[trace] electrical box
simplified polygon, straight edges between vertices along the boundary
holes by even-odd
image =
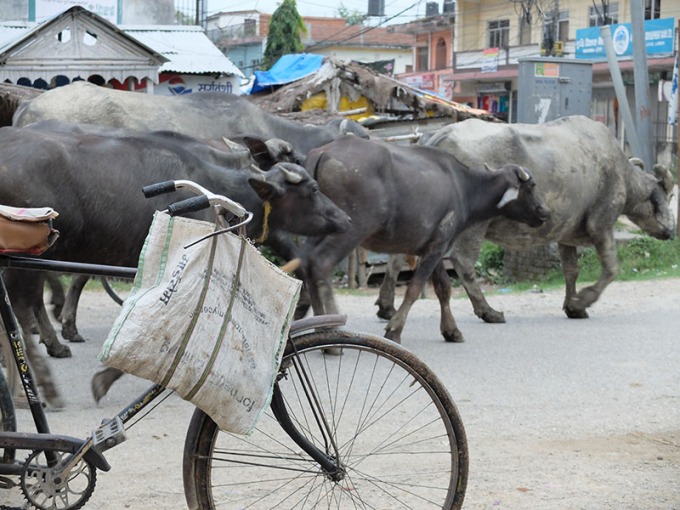
[[[566,116],[579,115],[590,116],[592,92],[592,62],[561,58],[546,57],[538,58],[519,59],[517,113],[517,123],[541,124]]]

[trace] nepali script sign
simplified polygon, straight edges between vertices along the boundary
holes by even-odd
[[[673,44],[674,32],[674,18],[648,20],[644,21],[645,45],[647,55],[662,54],[672,54],[674,48]],[[606,54],[603,41],[600,34],[600,27],[593,27],[576,30],[575,54],[576,58],[587,59],[606,59]],[[611,24],[612,43],[617,57],[628,57],[633,55],[632,32],[631,23]]]

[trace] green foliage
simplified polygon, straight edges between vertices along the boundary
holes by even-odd
[[[271,68],[281,56],[288,54],[300,53],[304,48],[301,39],[301,34],[306,33],[306,29],[300,14],[298,13],[295,0],[284,0],[275,11],[271,18],[262,67],[263,71]]]
[[[475,265],[477,275],[482,277],[496,284],[504,283],[503,271],[504,263],[503,264],[504,251],[501,247],[487,241],[484,241],[478,258]]]
[[[355,9],[351,10],[346,7],[341,3],[336,12],[337,16],[344,19],[348,25],[362,25],[366,17],[365,14],[360,11]]]
[[[616,280],[624,281],[644,280],[662,278],[675,278],[680,277],[680,238],[672,241],[660,241],[647,236],[643,236],[623,243],[617,246],[617,254],[619,262],[619,269]],[[601,266],[595,250],[591,248],[584,248],[579,257],[579,271],[578,284],[591,283],[598,279],[601,271]],[[515,290],[522,290],[533,287],[550,288],[556,288],[564,285],[564,279],[561,269],[558,268],[547,273],[540,281],[528,282],[520,282],[511,286]]]

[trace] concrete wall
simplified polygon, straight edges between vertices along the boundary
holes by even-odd
[[[27,20],[28,12],[28,0],[2,0],[0,3],[0,21],[12,21],[19,20],[23,21]]]
[[[174,24],[175,9],[174,0],[122,0],[122,24]],[[0,0],[0,21],[13,21],[17,20],[24,21],[28,20],[28,0]]]

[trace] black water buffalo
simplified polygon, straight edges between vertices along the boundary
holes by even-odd
[[[51,206],[61,214],[54,222],[61,235],[60,240],[43,256],[61,260],[130,266],[135,266],[154,211],[165,208],[169,202],[183,198],[181,194],[145,200],[140,190],[146,184],[172,179],[189,179],[238,201],[254,213],[254,220],[248,225],[248,236],[259,238],[267,225],[268,232],[282,230],[303,235],[316,235],[346,230],[350,219],[322,193],[303,167],[289,163],[280,163],[267,172],[253,172],[240,155],[235,157],[232,166],[214,164],[191,153],[201,147],[200,141],[184,136],[185,144],[179,143],[176,134],[131,132],[126,137],[42,131],[35,129],[5,127],[0,130],[0,203],[21,207]],[[15,270],[6,270],[7,285],[20,321],[27,335],[34,318],[38,318],[42,338],[52,355],[69,355],[68,348],[60,344],[49,323],[42,300],[43,277],[40,273]],[[265,217],[264,200],[271,204],[271,213]]]
[[[409,309],[420,294],[423,285],[432,274],[442,308],[441,331],[447,341],[459,340],[461,336],[449,307],[450,286],[441,259],[459,233],[471,224],[499,216],[512,218],[535,227],[544,223],[550,213],[534,192],[534,180],[526,170],[516,165],[504,165],[498,171],[464,166],[444,151],[433,147],[417,146],[404,147],[347,136],[308,153],[306,168],[317,180],[322,190],[352,218],[352,229],[345,232],[310,240],[302,258],[302,270],[315,314],[337,312],[330,281],[332,269],[358,245],[377,252],[392,253],[412,253],[421,257],[402,304],[387,326],[387,337],[399,341]]]
[[[289,142],[297,153],[303,156],[311,149],[329,142],[345,132],[367,137],[367,131],[354,121],[334,121],[322,126],[305,125],[270,114],[249,101],[246,97],[223,93],[203,92],[167,97],[109,89],[81,81],[50,90],[29,101],[23,102],[14,115],[13,126],[24,126],[41,120],[54,119],[70,122],[102,125],[146,131],[155,130],[170,130],[205,139],[218,139],[246,134],[266,140],[277,138]]]
[[[251,163],[265,171],[270,169],[278,162],[300,162],[289,143],[279,139],[263,140],[247,136],[240,136],[233,139],[199,140],[173,131],[157,131],[154,135],[163,137],[167,142],[174,142],[201,159],[220,166],[247,169]],[[72,278],[67,294],[64,294],[58,274],[46,273],[46,280],[51,291],[51,302],[54,306],[54,316],[62,323],[62,337],[72,342],[82,342],[86,340],[79,334],[76,323],[78,303],[83,289],[89,279],[88,275],[76,275]],[[28,125],[28,129],[85,135],[89,133],[99,136],[109,136],[124,137],[129,136],[131,130],[85,124],[76,124],[49,119]],[[268,239],[259,239],[273,248],[280,257],[287,259],[292,258],[294,249],[287,236],[282,236],[279,230],[274,229]]]
[[[566,284],[566,292],[563,308],[569,318],[588,318],[587,308],[595,302],[609,283],[616,277],[618,264],[614,236],[614,226],[619,216],[625,215],[648,234],[659,239],[671,239],[674,235],[674,218],[667,204],[674,183],[669,171],[656,165],[653,172],[646,172],[631,163],[621,150],[616,139],[603,124],[582,116],[573,116],[540,125],[510,124],[492,124],[472,119],[443,127],[431,137],[428,144],[445,150],[466,165],[513,163],[524,166],[531,171],[551,211],[551,217],[542,227],[534,229],[505,218],[498,218],[475,224],[462,233],[453,244],[450,259],[472,302],[475,314],[487,322],[505,322],[504,315],[490,306],[475,279],[475,264],[484,238],[508,249],[521,250],[557,242]],[[576,293],[576,280],[579,272],[577,254],[578,246],[594,246],[601,262],[602,272],[596,283]],[[393,294],[387,281],[378,299],[379,316],[389,317],[394,313]]]

